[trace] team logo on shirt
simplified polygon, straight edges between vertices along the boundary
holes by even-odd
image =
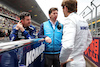
[[[83,30],[88,30],[88,26],[80,26],[80,29]]]

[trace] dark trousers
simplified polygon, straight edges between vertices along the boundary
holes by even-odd
[[[60,67],[59,54],[44,54],[44,67],[51,67],[53,64],[53,67]]]

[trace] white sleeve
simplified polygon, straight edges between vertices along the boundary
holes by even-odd
[[[69,19],[67,19],[64,25],[63,30],[62,44],[62,46],[60,55],[59,59],[60,57],[60,62],[62,63],[66,61],[68,61],[66,60],[70,57],[69,56],[73,50],[74,48],[74,41],[76,33],[76,26],[75,22],[74,22]]]
[[[92,41],[92,37],[89,29],[88,31],[88,35],[87,40],[87,44],[86,48],[90,45]]]

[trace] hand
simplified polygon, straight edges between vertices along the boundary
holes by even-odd
[[[19,21],[16,27],[17,30],[19,30],[19,29],[23,32],[25,30],[21,22],[22,21]]]
[[[45,36],[45,40],[47,43],[51,43],[52,42],[51,38],[47,36],[46,38]]]
[[[71,61],[73,61],[73,59],[68,59],[66,62],[62,63],[60,63],[61,67],[63,67],[63,65]]]

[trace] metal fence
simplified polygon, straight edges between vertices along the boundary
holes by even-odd
[[[90,2],[91,6],[88,6],[80,13],[81,17],[82,15],[84,19],[86,19],[89,25],[89,28],[93,37],[100,37],[100,11],[99,13],[100,9],[100,1],[98,0],[93,0]]]

